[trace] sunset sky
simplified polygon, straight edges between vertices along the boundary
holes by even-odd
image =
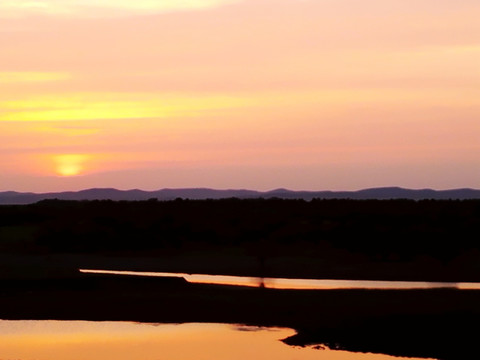
[[[8,190],[41,192],[103,187],[152,189],[189,187],[240,188],[267,190],[281,187],[297,190],[351,190],[381,186],[445,189],[463,187],[480,188],[480,1],[474,0],[137,0],[1,0],[0,9],[0,191]]]

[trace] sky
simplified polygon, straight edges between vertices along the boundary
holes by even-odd
[[[204,187],[267,190],[281,187],[296,190],[353,190],[382,186],[445,189],[480,186],[480,1],[476,0],[156,0],[1,0],[0,11],[0,190],[44,192],[104,187],[152,190],[164,188]]]

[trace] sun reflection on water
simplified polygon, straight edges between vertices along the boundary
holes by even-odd
[[[175,277],[182,278],[191,283],[198,283],[222,285],[244,286],[255,287],[263,287],[275,289],[290,289],[305,290],[322,289],[326,290],[331,289],[422,289],[451,288],[463,290],[469,290],[480,289],[480,283],[454,282],[433,282],[411,281],[385,281],[363,280],[310,279],[264,278],[237,276],[199,274],[177,273],[155,272],[122,271],[112,270],[85,269],[80,269],[79,272],[87,274],[105,274],[156,277]]]
[[[123,360],[154,359],[183,360],[187,359],[206,360],[229,359],[229,360],[264,359],[290,360],[294,359],[311,360],[385,360],[401,358],[378,354],[366,354],[324,349],[320,350],[310,347],[294,347],[284,344],[281,339],[294,335],[295,330],[283,328],[263,328],[239,325],[215,324],[156,324],[121,322],[53,321],[0,321],[0,353],[3,359],[42,360]]]

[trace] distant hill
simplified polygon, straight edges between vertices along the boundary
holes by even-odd
[[[133,201],[153,199],[164,200],[172,200],[177,198],[192,199],[250,198],[273,198],[310,200],[314,198],[327,199],[411,199],[415,200],[428,199],[456,199],[460,200],[469,199],[480,199],[480,190],[466,188],[462,189],[441,190],[423,189],[408,189],[397,187],[383,187],[379,188],[364,189],[357,191],[294,191],[286,189],[279,189],[263,192],[251,190],[220,190],[205,188],[163,189],[155,191],[131,190],[119,190],[111,188],[95,188],[72,192],[41,193],[19,192],[9,191],[0,193],[0,204],[29,204],[48,199],[73,200],[111,200],[118,201],[122,200]]]

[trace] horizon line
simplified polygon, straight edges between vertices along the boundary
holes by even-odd
[[[480,191],[480,188],[464,187],[439,189],[431,188],[413,188],[398,186],[384,186],[360,188],[356,190],[331,190],[327,189],[317,190],[310,190],[304,189],[300,190],[296,190],[280,187],[267,190],[262,190],[247,188],[223,188],[203,187],[170,187],[158,188],[153,190],[149,190],[138,188],[126,188],[126,189],[111,187],[98,187],[84,188],[77,190],[59,190],[39,192],[29,191],[5,190],[0,190],[0,193],[37,194],[35,195],[58,193],[74,193],[97,190],[127,192],[135,191],[146,192],[146,193],[173,190],[199,190],[222,191],[247,191],[261,193],[280,192],[278,191],[289,192],[299,192],[314,193],[318,192],[343,193],[351,193],[372,190],[396,190],[419,191],[429,191],[440,192],[464,190],[465,191]]]

